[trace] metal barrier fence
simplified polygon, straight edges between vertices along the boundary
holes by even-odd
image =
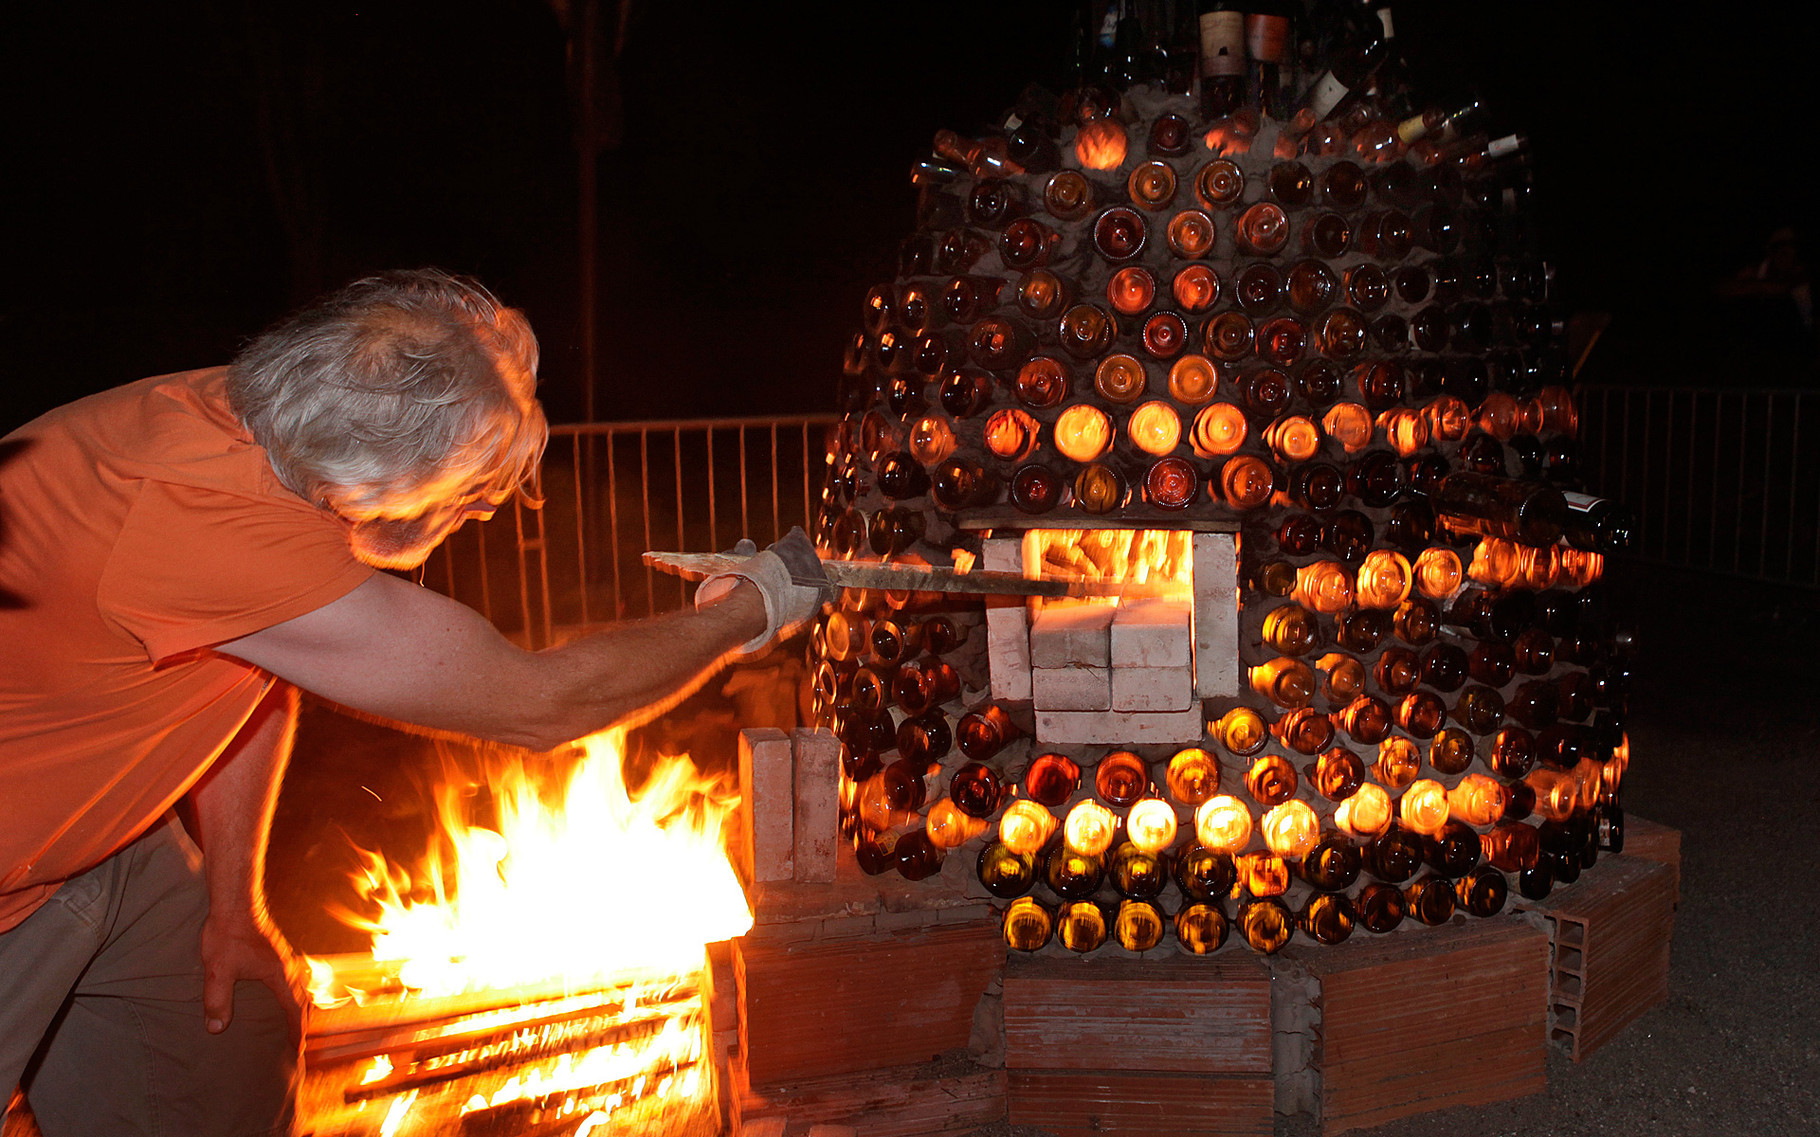
[[[1809,587],[1820,586],[1820,455],[1804,455],[1803,442],[1820,443],[1820,398],[1792,389],[1713,389],[1601,386],[1581,390],[1581,452],[1590,489],[1631,506],[1640,519],[1636,556],[1654,562]]]
[[[583,424],[553,427],[541,471],[544,506],[534,510],[517,501],[483,524],[469,524],[450,538],[425,566],[423,582],[484,613],[504,633],[527,648],[542,648],[578,631],[619,618],[648,615],[682,606],[691,585],[643,567],[639,555],[650,548],[701,551],[726,548],[745,535],[765,545],[796,525],[808,527],[820,487],[826,433],[836,415],[742,418]]]

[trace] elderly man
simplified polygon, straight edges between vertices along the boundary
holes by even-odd
[[[289,1132],[299,1015],[288,950],[265,914],[259,885],[265,836],[293,730],[297,688],[404,723],[543,750],[644,713],[684,693],[733,653],[755,650],[815,611],[823,590],[793,583],[818,569],[801,534],[699,588],[695,610],[630,623],[543,652],[520,651],[464,606],[376,569],[413,567],[468,517],[488,515],[533,475],[548,431],[534,395],[537,346],[526,321],[472,281],[422,270],[363,279],[257,337],[229,367],[148,379],[53,410],[0,442],[0,1106],[20,1085],[47,1137],[129,1134],[241,1135]],[[169,812],[186,793],[194,805],[200,852]]]

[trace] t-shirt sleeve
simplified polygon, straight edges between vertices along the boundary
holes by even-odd
[[[97,596],[103,618],[142,644],[152,662],[244,636],[312,611],[350,592],[377,571],[353,558],[343,530],[333,519],[303,504],[154,481],[143,483],[99,583]]]

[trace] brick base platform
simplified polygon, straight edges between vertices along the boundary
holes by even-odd
[[[1299,940],[1275,957],[1259,957],[1234,940],[1212,956],[1122,957],[1105,951],[1083,958],[1054,952],[1005,957],[988,902],[957,892],[924,911],[859,880],[765,894],[759,928],[736,948],[741,1021],[736,1043],[716,1010],[717,1037],[729,1042],[733,1131],[767,1137],[946,1137],[1005,1120],[1067,1137],[1268,1135],[1277,1112],[1313,1112],[1325,1136],[1455,1106],[1482,1105],[1540,1092],[1550,1037],[1581,1059],[1664,996],[1680,834],[1632,817],[1626,855],[1605,857],[1572,886],[1500,917],[1373,935],[1360,928],[1345,944],[1324,948]]]

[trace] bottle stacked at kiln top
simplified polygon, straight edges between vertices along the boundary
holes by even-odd
[[[1562,327],[1524,210],[1531,182],[1521,136],[1490,132],[1476,100],[1419,101],[1410,90],[1386,4],[1096,5],[1078,46],[1080,85],[1058,99],[1033,90],[996,130],[972,137],[941,130],[915,170],[917,230],[901,247],[897,280],[871,289],[844,364],[843,419],[830,454],[817,540],[828,557],[973,563],[985,532],[1226,523],[1239,532],[1240,691],[1201,703],[1208,730],[1196,745],[1049,746],[1032,737],[1029,706],[992,702],[980,599],[849,591],[814,630],[814,713],[842,740],[842,825],[865,872],[946,878],[1001,900],[1007,944],[1018,949],[1210,952],[1236,936],[1267,953],[1300,936],[1319,942],[1501,911],[1511,888],[1536,898],[1621,843],[1628,639],[1615,632],[1598,584],[1604,556],[1628,545],[1631,523],[1621,506],[1582,494]]]

